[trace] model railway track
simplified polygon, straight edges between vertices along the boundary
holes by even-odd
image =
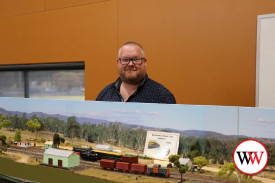
[[[207,176],[195,174],[183,174],[183,179],[186,180],[193,181],[201,183],[230,183],[230,181],[225,180]],[[42,150],[31,148],[11,147],[7,149],[10,152],[15,152],[24,154],[30,156],[31,158],[43,160],[43,153],[44,151]],[[100,166],[98,161],[95,162],[91,161],[84,160],[80,160],[80,166],[75,168],[71,168],[71,171],[76,172],[74,171],[79,171],[84,170],[89,168],[102,169]],[[179,180],[180,178],[180,174],[176,172],[172,171],[171,171],[169,180],[170,179],[174,179]]]
[[[7,149],[9,150],[7,151],[20,153],[30,156],[32,158],[44,159],[43,158],[43,151],[35,149],[23,148],[15,147],[11,147]]]
[[[13,152],[15,152],[25,154],[31,157],[36,157],[37,159],[37,157],[41,159],[43,159],[43,152],[45,151],[35,149],[25,148],[13,147],[8,148],[8,151]],[[82,160],[80,162],[85,164],[93,166],[97,165],[99,168],[99,164],[98,162],[94,162]]]
[[[13,147],[11,147],[7,149],[9,150],[7,151],[20,153],[30,156],[32,158],[43,159],[43,152],[45,151],[35,149],[25,148]],[[97,162],[93,162],[84,160],[80,160],[81,165],[83,165],[88,168],[100,168],[99,163]]]

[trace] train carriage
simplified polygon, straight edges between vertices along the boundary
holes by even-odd
[[[131,164],[126,162],[117,162],[116,165],[116,170],[119,171],[124,171],[129,172],[131,168]]]
[[[135,163],[131,164],[131,171],[134,173],[139,173],[146,174],[147,172],[147,165],[145,164],[133,164]]]
[[[138,156],[125,156],[125,155],[121,157],[121,161],[125,162],[134,163],[138,163]]]
[[[101,159],[100,162],[100,167],[102,167],[104,169],[109,169],[114,170],[116,167],[116,161],[112,160],[105,159]]]

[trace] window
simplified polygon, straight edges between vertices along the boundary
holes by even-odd
[[[11,97],[24,97],[24,73],[21,71],[1,71],[0,74],[0,96]]]
[[[0,66],[0,97],[14,97],[37,98],[60,99],[80,100],[84,100],[85,96],[84,62],[76,62],[72,63],[67,63],[45,64],[38,64],[16,65],[10,65]]]

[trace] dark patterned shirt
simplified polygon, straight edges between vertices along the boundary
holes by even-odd
[[[173,104],[177,103],[172,93],[166,88],[164,86],[149,78],[147,74],[143,82],[137,89],[128,99],[126,102],[130,102],[151,103],[161,103]],[[115,82],[107,86],[101,91],[96,99],[96,101],[105,101],[122,102],[124,101],[119,91],[120,91],[121,80],[119,77]]]

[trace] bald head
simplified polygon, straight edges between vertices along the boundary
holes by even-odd
[[[121,51],[124,46],[136,46],[140,48],[142,55],[142,57],[145,57],[145,55],[143,47],[139,44],[135,42],[130,41],[132,42],[127,42],[122,45],[119,49],[118,54],[119,59],[120,57]]]

